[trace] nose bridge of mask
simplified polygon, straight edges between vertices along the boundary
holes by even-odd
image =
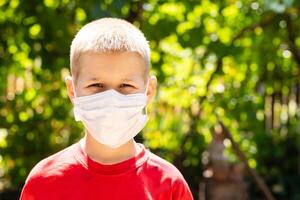
[[[146,101],[146,95],[142,93],[138,94],[133,94],[130,96],[123,95],[112,89],[103,92],[88,96],[78,97],[74,98],[74,108],[75,120],[79,122],[82,117],[89,119],[103,116],[101,118],[110,120],[110,115],[114,116],[117,113],[118,116],[126,121],[126,117],[133,116],[139,112],[142,112],[142,114],[147,114],[145,113]]]
[[[84,96],[78,97],[74,99],[74,102],[77,106],[79,103],[81,107],[86,109],[101,108],[109,106],[118,107],[120,108],[125,107],[135,107],[139,106],[144,105],[144,101],[146,100],[146,95],[143,93],[138,93],[134,94],[124,95],[112,89],[102,92],[86,96]]]
[[[72,84],[74,95],[75,100],[74,98],[75,103],[82,102],[81,100],[83,100],[84,103],[80,103],[82,107],[83,104],[87,104],[86,107],[91,107],[92,109],[96,105],[88,105],[91,104],[96,103],[98,106],[95,107],[106,106],[113,106],[118,105],[129,106],[126,102],[124,96],[120,93],[117,91],[113,89],[110,89],[103,92],[92,95],[82,97],[78,97],[77,93],[76,92],[75,86],[73,78],[72,79]],[[109,96],[110,97],[105,99],[111,99],[108,101],[103,101],[101,102],[106,104],[99,105],[99,102],[96,102],[92,100],[95,98],[102,98],[102,100],[105,96]],[[147,102],[147,93],[149,85],[149,78],[147,81],[146,88],[144,94],[145,97]],[[131,104],[135,104],[134,102],[141,102],[141,101],[137,99],[140,99],[140,97],[135,98],[133,97],[130,103]],[[144,105],[143,114],[147,114],[146,105]],[[134,101],[133,99],[134,99],[136,100]]]

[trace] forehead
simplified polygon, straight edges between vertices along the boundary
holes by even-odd
[[[102,53],[86,52],[81,54],[78,62],[77,68],[78,66],[77,74],[78,72],[77,78],[83,81],[89,79],[96,78],[107,79],[120,78],[125,79],[145,77],[146,73],[147,73],[146,64],[144,60],[140,54],[136,52],[118,52]]]

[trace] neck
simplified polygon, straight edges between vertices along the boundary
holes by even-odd
[[[130,140],[126,143],[117,148],[112,148],[102,144],[98,142],[86,131],[86,133],[81,143],[82,148],[91,159],[102,164],[115,164],[126,160],[136,155],[140,152],[140,148],[133,139]]]

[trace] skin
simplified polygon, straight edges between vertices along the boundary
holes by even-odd
[[[109,89],[113,89],[123,94],[141,93],[146,92],[147,98],[147,106],[151,101],[155,93],[157,82],[156,77],[148,74],[144,60],[137,52],[100,53],[96,53],[86,52],[81,55],[79,60],[76,80],[74,80],[74,88],[72,84],[72,77],[69,76],[65,79],[68,95],[72,103],[75,96],[74,89],[75,89],[77,97],[78,96],[85,96],[105,91]],[[113,164],[121,162],[130,158],[138,154],[141,149],[140,148],[133,139],[132,139],[123,145],[117,148],[111,148],[96,141],[86,129],[85,131],[85,135],[83,139],[81,145],[83,149],[90,158],[97,162],[104,164]]]

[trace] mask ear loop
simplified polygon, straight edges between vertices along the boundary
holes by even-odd
[[[77,96],[76,94],[74,82],[72,76],[71,78],[72,84],[74,95],[75,99]]]
[[[76,91],[75,92],[75,87],[73,79],[71,76],[67,76],[65,79],[65,80],[68,79],[70,80],[72,85],[74,94],[74,98],[77,98]],[[80,116],[76,111],[76,106],[73,106],[73,111],[75,119],[75,121],[80,121],[81,119],[80,120]]]
[[[147,105],[143,108],[142,113],[143,114],[147,116]],[[149,83],[149,78],[148,78],[145,92],[146,97],[147,99],[147,94]]]
[[[74,94],[75,99],[77,97],[75,89],[75,87],[73,79],[70,75],[69,75],[65,77],[65,81],[68,80],[72,81],[71,82]]]

